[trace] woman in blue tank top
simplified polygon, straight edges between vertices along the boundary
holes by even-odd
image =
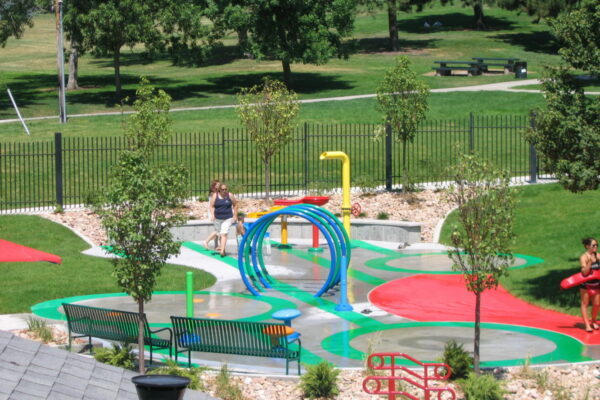
[[[585,283],[580,287],[581,303],[581,311],[587,333],[600,328],[596,320],[600,306],[600,280],[593,280]],[[596,239],[590,237],[582,240],[582,243],[587,250],[580,256],[581,271],[584,276],[588,275],[593,271],[600,270],[600,262],[597,251],[598,249],[598,243]],[[592,305],[591,320],[589,319],[587,309],[591,299]]]
[[[220,243],[219,250],[221,257],[225,256],[227,238],[230,227],[237,222],[238,206],[236,198],[228,192],[227,184],[221,183],[217,192],[212,195],[211,208],[211,217],[215,225],[215,229],[220,235]]]

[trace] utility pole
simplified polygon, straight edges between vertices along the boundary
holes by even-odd
[[[66,123],[67,121],[65,90],[64,65],[63,23],[62,22],[62,12],[63,0],[54,0],[54,5],[56,17],[57,41],[57,64],[59,72],[58,71],[59,97],[59,117],[60,123]]]

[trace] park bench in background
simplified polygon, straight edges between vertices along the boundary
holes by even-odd
[[[272,323],[211,319],[171,316],[176,345],[175,356],[176,361],[179,353],[188,351],[188,365],[191,366],[191,351],[214,353],[231,354],[259,357],[278,358],[286,360],[286,375],[289,373],[289,361],[298,361],[298,375],[300,375],[300,365],[301,343],[299,338],[289,340],[287,336],[293,333],[293,329],[282,323]]]
[[[515,63],[520,60],[517,58],[504,58],[482,57],[474,57],[472,59],[479,63],[480,69],[484,72],[489,72],[489,67],[502,67],[504,74],[515,73]]]
[[[440,65],[432,68],[436,71],[436,75],[443,76],[448,76],[452,75],[452,71],[459,70],[466,71],[469,76],[480,75],[481,73],[480,63],[477,61],[445,61],[435,61],[433,62]]]
[[[137,344],[138,338],[138,317],[139,313],[64,303],[62,305],[66,315],[69,334],[69,350],[71,347],[71,339],[79,337],[88,337],[91,352],[92,337],[129,344]],[[172,355],[172,330],[169,328],[163,328],[151,331],[144,313],[144,344],[150,347],[150,363],[152,363],[153,349],[168,349],[170,358]],[[155,335],[163,331],[168,332],[168,339],[161,338]],[[139,349],[140,358],[144,353],[144,349]],[[72,334],[79,334],[73,337]]]

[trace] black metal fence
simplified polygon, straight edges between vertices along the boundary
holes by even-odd
[[[474,151],[523,180],[535,180],[540,173],[533,148],[521,136],[531,123],[527,117],[475,117],[471,115],[468,119],[448,121],[428,121],[420,126],[415,140],[406,147],[406,165],[403,166],[402,143],[396,140],[389,131],[379,140],[374,139],[375,124],[302,125],[295,131],[292,141],[271,161],[271,192],[284,196],[328,189],[341,186],[341,165],[336,161],[318,159],[323,151],[343,151],[350,157],[352,179],[355,184],[385,187],[388,191],[406,182],[407,176],[415,183],[447,181],[449,176],[448,168],[456,162],[459,151]],[[84,203],[88,197],[108,183],[112,167],[117,160],[120,151],[126,148],[125,139],[118,137],[63,137],[58,132],[53,141],[29,143],[0,143],[0,212],[17,209],[37,209],[60,204],[66,206]],[[243,196],[260,194],[264,189],[264,167],[253,142],[243,129],[223,129],[218,132],[194,133],[177,133],[155,153],[155,162],[184,164],[189,172],[189,196],[206,196],[211,179],[219,178],[227,182],[234,193]]]

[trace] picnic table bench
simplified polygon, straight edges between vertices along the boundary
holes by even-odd
[[[482,72],[488,72],[490,66],[498,67],[502,67],[505,74],[511,73],[515,73],[515,66],[519,59],[520,58],[506,58],[484,57],[474,57],[472,59],[479,63],[480,68]]]
[[[469,76],[481,74],[480,63],[477,61],[434,61],[434,63],[439,65],[432,68],[436,71],[436,75],[444,76],[448,76],[452,75],[452,70],[462,70],[467,71]]]
[[[193,351],[286,359],[286,376],[289,372],[289,361],[298,361],[298,375],[300,375],[301,340],[297,337],[292,339],[286,337],[294,332],[292,328],[281,323],[256,322],[170,316],[175,339],[175,356],[176,362],[179,353],[188,352],[188,364],[191,368],[191,352]]]
[[[92,337],[132,344],[136,344],[138,340],[139,317],[139,313],[133,312],[102,308],[66,303],[61,303],[66,315],[69,334],[69,350],[71,347],[71,339],[79,337],[89,337],[90,353],[91,351]],[[150,363],[152,363],[153,349],[168,349],[170,358],[172,355],[172,330],[169,328],[163,328],[155,330],[151,330],[144,313],[143,317],[144,323],[144,344],[150,347]],[[161,338],[155,335],[163,331],[168,333],[168,339]],[[143,349],[140,349],[140,354],[143,354]],[[74,336],[71,334],[79,334]]]

